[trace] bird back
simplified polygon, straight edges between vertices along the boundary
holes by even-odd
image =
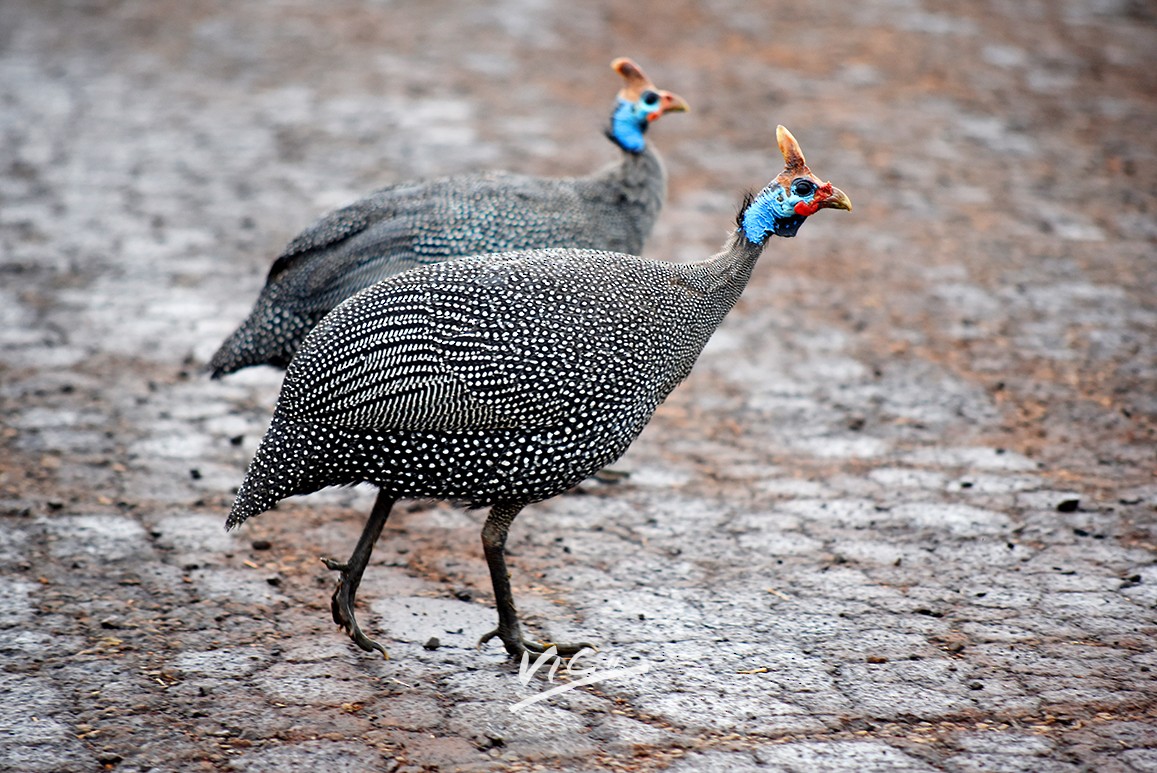
[[[625,182],[619,164],[591,177],[555,179],[499,173],[463,176],[390,186],[321,219],[291,242],[271,268],[265,285],[247,320],[219,349],[209,364],[215,377],[250,365],[266,363],[285,368],[308,330],[341,301],[376,282],[410,268],[454,257],[518,249],[561,246],[638,254],[658,214],[666,186],[660,160],[648,151],[649,158],[632,162],[656,168],[638,172]]]

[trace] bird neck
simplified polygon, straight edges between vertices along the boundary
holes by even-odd
[[[753,271],[766,243],[758,244],[748,239],[741,227],[731,235],[721,252],[706,260],[692,265],[696,268],[695,282],[707,301],[703,322],[709,326],[707,331],[713,331],[738,300],[749,281]]]
[[[604,180],[622,189],[647,192],[649,198],[657,197],[660,201],[665,197],[667,180],[665,166],[657,151],[649,145],[639,152],[623,151],[621,161],[605,168],[601,175]]]
[[[672,369],[671,389],[688,375],[700,353],[723,320],[739,299],[751,276],[755,265],[763,250],[763,245],[752,243],[740,229],[733,233],[721,252],[706,260],[688,264],[667,264],[672,275],[668,279],[673,287],[681,286],[683,293],[682,315],[677,331],[673,330],[679,355],[672,358],[670,365]]]
[[[621,160],[607,166],[585,179],[592,196],[604,199],[617,207],[628,207],[635,211],[631,217],[638,225],[642,234],[649,233],[662,207],[667,191],[667,176],[664,163],[655,149],[648,145],[640,152],[623,151]]]

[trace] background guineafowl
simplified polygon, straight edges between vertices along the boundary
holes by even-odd
[[[323,316],[348,297],[386,277],[414,267],[455,257],[517,249],[576,247],[640,254],[666,197],[666,175],[661,159],[644,137],[648,125],[665,113],[688,110],[688,104],[676,94],[656,89],[637,64],[623,57],[611,63],[626,83],[618,95],[607,136],[623,150],[622,160],[586,177],[558,179],[496,173],[407,182],[388,186],[349,206],[330,213],[293,240],[275,262],[249,316],[212,357],[209,366],[214,379],[252,365],[286,366],[306,335]]]
[[[703,262],[680,265],[607,252],[572,249],[536,250],[477,256],[426,266],[380,282],[336,308],[308,336],[288,369],[274,416],[241,485],[226,525],[231,529],[288,496],[335,485],[371,482],[381,489],[356,549],[347,562],[326,561],[342,574],[332,600],[333,617],[362,649],[386,651],[362,633],[354,614],[354,595],[393,502],[404,497],[448,499],[474,507],[492,506],[481,535],[496,597],[499,625],[481,641],[498,636],[512,657],[544,648],[522,638],[503,554],[509,525],[524,506],[557,495],[619,457],[645,426],[659,404],[688,374],[704,345],[743,291],[769,235],[793,237],[805,218],[823,208],[852,209],[846,194],[812,175],[794,138],[781,125],[776,132],[787,168],[755,197],[748,196],[738,214],[736,230],[721,253]],[[564,657],[586,645],[556,645]]]

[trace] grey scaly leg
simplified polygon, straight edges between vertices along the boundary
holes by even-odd
[[[496,629],[482,636],[478,643],[479,648],[497,635],[512,658],[519,658],[526,652],[541,653],[554,646],[560,657],[566,658],[574,656],[583,649],[595,649],[592,645],[585,643],[570,644],[533,642],[523,638],[513,599],[508,571],[506,566],[504,552],[509,527],[522,508],[516,505],[500,504],[493,507],[482,530],[482,542],[492,581],[499,621]]]
[[[396,499],[380,490],[376,501],[357,544],[348,561],[344,563],[326,558],[321,559],[328,568],[341,573],[331,600],[331,610],[335,623],[344,628],[350,637],[359,647],[368,652],[379,651],[388,660],[388,654],[383,646],[365,635],[358,624],[354,612],[354,603],[357,590],[370,557]]]

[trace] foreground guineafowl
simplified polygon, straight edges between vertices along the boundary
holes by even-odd
[[[238,492],[226,526],[231,529],[289,496],[332,486],[370,482],[381,489],[357,547],[347,562],[325,561],[341,574],[331,605],[333,617],[364,650],[386,651],[362,633],[354,614],[355,593],[393,503],[400,498],[444,499],[492,509],[481,532],[500,622],[479,644],[497,635],[512,657],[544,646],[523,640],[503,554],[508,528],[523,506],[555,496],[617,459],[639,434],[663,399],[687,376],[707,340],[738,299],[770,235],[793,237],[805,218],[822,208],[852,209],[846,194],[812,175],[794,138],[781,126],[776,132],[787,168],[758,195],[746,198],[724,251],[703,262],[680,265],[621,254],[575,249],[534,250],[470,257],[420,268],[388,279],[346,301],[314,328],[289,366],[273,418]],[[586,645],[555,645],[563,657]]]
[[[213,379],[259,363],[285,368],[305,336],[324,315],[348,297],[382,279],[414,267],[455,257],[517,249],[576,247],[640,254],[666,196],[666,174],[660,157],[644,138],[648,125],[667,112],[687,111],[689,105],[676,94],[656,89],[637,64],[623,57],[611,63],[626,82],[617,98],[607,135],[624,152],[621,160],[587,177],[561,179],[494,173],[399,183],[379,190],[353,204],[328,214],[292,241],[271,268],[265,284],[247,319],[221,346],[209,363]]]

